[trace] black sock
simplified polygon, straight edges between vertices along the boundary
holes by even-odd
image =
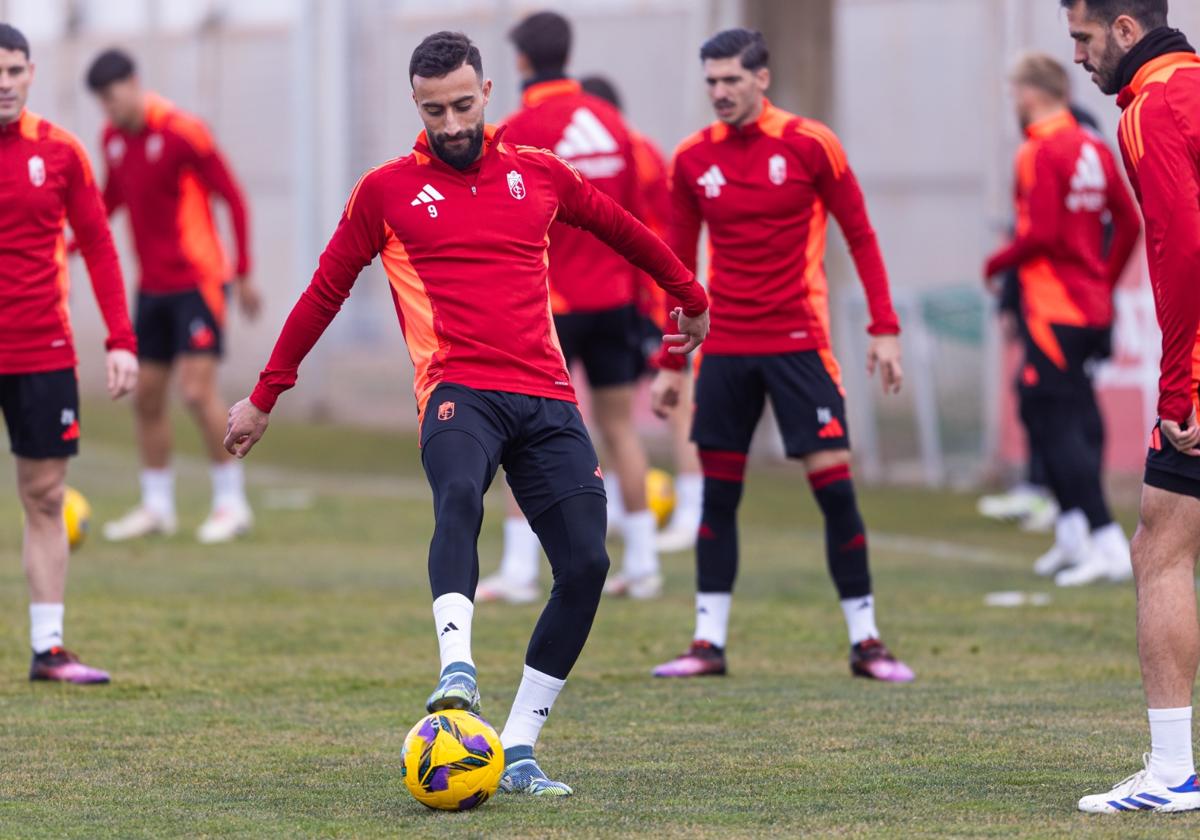
[[[704,483],[701,525],[699,531],[696,552],[698,592],[725,593],[732,592],[738,569],[738,547],[737,510],[742,497],[746,454],[701,450],[700,457],[704,472]]]
[[[848,463],[811,473],[808,477],[815,497],[825,519],[826,554],[829,571],[841,600],[863,597],[871,593],[871,588],[865,527],[857,505],[855,493]]]

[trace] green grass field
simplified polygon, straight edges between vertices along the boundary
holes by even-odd
[[[251,539],[228,548],[200,548],[188,535],[114,548],[94,538],[74,557],[67,615],[67,643],[115,675],[108,688],[29,685],[25,593],[18,560],[20,517],[13,493],[0,493],[0,589],[7,617],[0,634],[0,837],[719,837],[807,836],[1196,837],[1200,816],[1084,817],[1073,810],[1077,796],[1106,787],[1136,769],[1147,739],[1134,648],[1131,586],[1059,592],[1026,572],[1044,541],[977,518],[972,497],[907,490],[864,491],[881,622],[886,638],[919,672],[912,686],[871,684],[848,677],[843,621],[824,567],[818,515],[800,475],[779,469],[753,474],[744,506],[742,572],[732,620],[730,677],[690,682],[653,681],[648,669],[685,646],[693,623],[691,555],[667,557],[668,595],[658,604],[604,602],[589,644],[545,731],[539,752],[546,767],[574,785],[578,795],[562,802],[500,797],[468,815],[430,813],[409,797],[398,774],[401,739],[419,715],[438,668],[425,568],[431,509],[411,438],[343,429],[280,425],[248,462],[260,525]],[[94,527],[134,502],[134,469],[125,414],[90,406],[84,455],[73,464],[72,480],[94,503]],[[537,609],[484,605],[476,612],[475,639],[486,716],[502,726]],[[208,480],[186,426],[181,426],[180,503],[189,532],[204,514]],[[1012,589],[1052,592],[1050,607],[985,608],[985,593]],[[494,498],[480,548],[487,568],[498,558],[500,498]]]

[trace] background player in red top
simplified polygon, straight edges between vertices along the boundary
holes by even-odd
[[[1200,308],[1200,139],[1200,60],[1182,32],[1168,28],[1167,0],[1062,0],[1075,50],[1075,61],[1091,72],[1093,80],[1105,94],[1114,95],[1124,112],[1118,135],[1126,169],[1143,212],[1150,278],[1162,334],[1159,417],[1148,455],[1137,530],[1131,550],[1137,590],[1138,649],[1148,709],[1152,747],[1144,768],[1104,793],[1083,797],[1078,808],[1091,813],[1200,810],[1200,791],[1193,754],[1192,698],[1200,657],[1200,624],[1197,619],[1196,564],[1200,549],[1200,428],[1197,423]]]
[[[697,449],[690,439],[692,411],[692,379],[684,378],[679,405],[668,420],[671,434],[674,466],[674,510],[670,520],[656,538],[656,547],[661,552],[683,551],[694,547],[701,518],[703,479]],[[649,138],[630,125],[629,131],[641,197],[642,221],[654,232],[665,239],[671,204],[667,161],[658,146]],[[666,301],[662,290],[645,272],[638,272],[635,286],[636,304],[641,323],[642,351],[647,360],[647,373],[654,372],[650,364],[659,351],[663,334],[668,331]],[[608,102],[621,111],[621,98],[614,84],[606,77],[594,75],[580,79],[581,87],[587,92]],[[610,518],[613,513],[613,500],[610,495]]]
[[[260,309],[260,295],[251,281],[247,209],[239,186],[207,128],[196,118],[141,87],[133,60],[121,50],[107,50],[94,60],[87,74],[87,87],[98,97],[108,119],[101,141],[107,172],[104,196],[109,214],[126,208],[140,267],[136,327],[142,371],[135,403],[136,432],[142,463],[140,504],[125,516],[104,526],[104,535],[114,541],[176,531],[168,394],[172,375],[177,371],[180,395],[199,428],[211,464],[212,511],[196,532],[201,543],[226,542],[247,531],[253,522],[245,494],[242,466],[222,448],[227,409],[217,390],[217,366],[223,350],[228,285],[232,275],[244,314],[253,319]],[[236,242],[236,261],[231,271],[214,224],[210,203],[214,193],[228,205]]]
[[[1065,68],[1047,54],[1024,55],[1012,72],[1013,94],[1018,118],[1028,138],[1017,153],[1015,186],[1016,228],[1013,240],[989,258],[983,270],[987,279],[1018,269],[1025,357],[1019,377],[1021,411],[1034,447],[1040,453],[1060,510],[1054,547],[1035,563],[1036,573],[1055,576],[1059,586],[1081,585],[1101,580],[1125,580],[1131,576],[1129,545],[1120,524],[1113,520],[1102,487],[1103,427],[1091,380],[1091,365],[1110,355],[1113,314],[1113,291],[1135,247],[1140,230],[1138,216],[1109,148],[1079,125],[1069,110],[1070,83]],[[1104,254],[1105,219],[1112,219],[1112,240]]]
[[[31,679],[84,683],[107,683],[110,675],[83,664],[63,646],[64,597],[68,562],[68,542],[62,511],[68,458],[77,454],[80,435],[76,356],[69,316],[65,224],[69,223],[87,264],[95,295],[108,330],[106,367],[108,392],[115,399],[134,389],[137,379],[136,344],[129,320],[120,268],[100,197],[85,151],[75,137],[25,108],[34,75],[27,39],[14,27],[0,23],[0,403],[16,462],[17,490],[26,515],[22,558],[29,588],[32,649]]]
[[[662,582],[655,545],[655,516],[647,507],[645,487],[647,460],[633,420],[633,402],[637,381],[643,369],[636,302],[637,272],[623,257],[587,232],[557,223],[550,230],[550,284],[555,326],[569,367],[581,362],[585,370],[591,397],[591,415],[619,489],[621,516],[612,515],[609,525],[620,530],[626,543],[622,569],[606,584],[607,593],[651,599],[661,594]],[[591,183],[640,218],[640,190],[630,133],[619,112],[608,103],[582,91],[579,82],[565,77],[572,39],[571,26],[564,17],[551,11],[526,16],[510,33],[524,87],[521,109],[506,120],[507,137],[512,141],[548,149],[572,164]],[[508,589],[506,570],[528,581],[528,570],[536,568],[536,543],[526,538],[517,545],[524,550],[512,555],[507,544],[501,574],[484,582],[486,589]],[[518,535],[519,521],[506,528],[506,535]]]
[[[291,313],[254,393],[231,409],[226,447],[243,457],[263,434],[276,397],[296,382],[297,367],[341,307],[362,267],[381,256],[414,366],[423,464],[433,491],[435,525],[428,562],[442,671],[439,684],[427,702],[427,710],[480,708],[471,645],[472,601],[478,577],[477,541],[483,517],[483,496],[500,466],[547,554],[555,578],[551,596],[530,640],[523,677],[502,734],[506,765],[502,791],[565,796],[571,788],[547,778],[532,756],[536,739],[589,634],[607,571],[604,488],[601,470],[580,416],[550,313],[547,271],[547,234],[555,219],[592,232],[647,271],[682,301],[675,351],[689,352],[709,331],[705,291],[662,242],[566,162],[546,150],[508,143],[503,130],[484,125],[484,112],[493,84],[483,79],[480,53],[464,34],[441,31],[423,40],[409,62],[414,99],[425,127],[412,152],[369,171],[356,186],[309,287]]]
[[[693,643],[687,653],[655,669],[655,676],[676,677],[726,673],[724,650],[738,557],[737,518],[749,446],[769,395],[789,457],[802,461],[825,521],[827,562],[841,601],[850,637],[852,674],[881,680],[910,681],[914,674],[882,644],[876,627],[865,531],[851,479],[849,444],[839,370],[830,348],[827,291],[823,262],[828,211],[839,221],[866,292],[870,316],[869,370],[880,369],[884,391],[898,391],[902,381],[898,322],[892,307],[886,271],[858,184],[837,138],[825,125],[781,111],[764,98],[770,82],[766,41],[758,31],[737,28],[716,34],[701,47],[700,55],[717,121],[680,144],[672,163],[673,208],[668,240],[686,265],[695,266],[700,226],[707,223],[711,257],[708,289],[712,300],[713,330],[698,371],[693,439],[698,444],[705,476],[703,516],[697,547],[697,619]],[[655,409],[663,414],[677,403],[682,379],[677,360],[662,355],[663,368],[651,389]]]

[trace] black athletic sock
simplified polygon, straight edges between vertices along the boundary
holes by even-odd
[[[696,550],[697,576],[697,590],[702,593],[732,593],[738,567],[738,550],[737,510],[742,497],[746,454],[701,449],[700,457],[704,473],[702,516]]]
[[[825,518],[826,556],[829,571],[841,600],[863,597],[872,593],[865,528],[857,503],[849,465],[843,464],[809,474],[808,478],[817,502]]]
[[[554,580],[549,599],[535,627],[527,650],[526,663],[530,668],[558,679],[566,679],[581,652],[588,637],[601,597],[609,565],[605,544],[607,523],[605,498],[599,494],[587,493],[568,497],[552,507],[531,523],[549,560]]]
[[[483,515],[483,497],[494,476],[494,471],[482,447],[473,436],[452,430],[439,433],[428,440],[422,450],[422,462],[433,493],[435,526],[429,552],[428,571],[434,600],[447,593],[460,593],[473,600],[479,574],[478,541]]]

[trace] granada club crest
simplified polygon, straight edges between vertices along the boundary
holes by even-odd
[[[784,184],[787,178],[787,163],[786,159],[783,155],[777,154],[771,157],[768,162],[769,174],[769,180],[775,185],[780,185]]]
[[[145,148],[145,154],[148,161],[153,162],[158,160],[162,154],[164,143],[164,139],[161,134],[155,133],[147,137]]]
[[[437,416],[440,421],[447,421],[454,417],[456,405],[453,401],[444,401],[439,407]]]
[[[31,184],[35,187],[40,187],[46,182],[46,172],[45,163],[42,157],[35,155],[28,159],[28,171]]]
[[[520,200],[525,197],[526,191],[522,176],[520,172],[514,170],[507,173],[507,181],[510,193],[515,199]]]

